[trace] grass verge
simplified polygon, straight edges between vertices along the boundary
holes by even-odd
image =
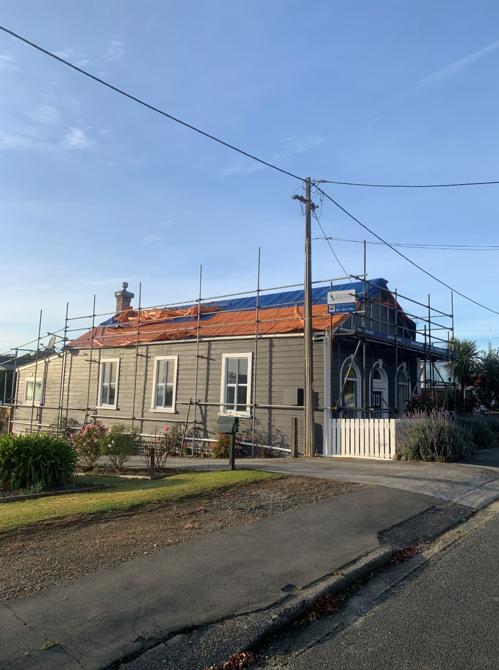
[[[233,471],[199,472],[184,473],[153,481],[133,480],[124,480],[113,477],[87,476],[80,478],[82,482],[103,483],[111,487],[101,491],[49,497],[9,503],[2,505],[0,516],[0,532],[7,531],[44,521],[86,515],[128,510],[134,507],[152,503],[173,502],[183,498],[202,495],[220,489],[275,478],[281,475],[255,470],[237,470]]]

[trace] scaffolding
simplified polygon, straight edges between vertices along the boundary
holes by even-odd
[[[204,418],[208,408],[224,405],[202,397],[199,386],[200,360],[209,359],[209,350],[201,351],[202,343],[218,339],[216,334],[205,336],[202,331],[207,318],[219,310],[214,303],[224,300],[228,306],[223,310],[228,322],[217,322],[217,328],[231,325],[231,312],[242,311],[230,307],[230,300],[245,298],[255,299],[247,320],[237,322],[250,330],[242,337],[253,340],[253,363],[251,367],[251,393],[247,401],[251,410],[249,435],[241,441],[254,456],[257,446],[287,453],[296,451],[296,420],[291,426],[293,436],[289,448],[273,444],[263,444],[258,435],[257,415],[262,410],[304,411],[304,405],[258,401],[259,349],[262,339],[268,336],[266,325],[289,321],[296,322],[297,314],[268,319],[262,306],[262,297],[271,293],[281,295],[282,299],[272,303],[275,308],[296,306],[296,300],[287,299],[289,290],[303,290],[303,283],[266,287],[261,286],[261,251],[259,247],[256,265],[255,289],[204,297],[202,265],[199,270],[198,294],[196,298],[147,307],[142,306],[142,284],[139,288],[135,338],[125,347],[134,349],[131,411],[129,415],[119,415],[119,421],[130,422],[143,438],[153,438],[158,432],[144,432],[144,424],[179,423],[183,428],[184,442],[190,442],[192,455],[216,439],[207,434]],[[360,357],[362,373],[361,406],[362,417],[370,417],[373,411],[368,385],[367,345],[376,343],[392,348],[397,372],[399,367],[400,348],[409,349],[417,354],[421,362],[416,379],[410,379],[412,394],[424,391],[447,407],[451,390],[455,390],[455,380],[452,372],[454,332],[454,302],[452,292],[450,298],[450,312],[433,307],[429,293],[425,302],[419,301],[387,288],[381,288],[381,296],[371,295],[367,269],[366,243],[364,245],[364,265],[362,274],[341,276],[312,281],[313,287],[329,288],[339,284],[360,283],[362,289],[355,296],[355,310],[349,314],[348,325],[333,326],[332,316],[328,316],[330,342],[337,341],[338,352],[341,356],[341,343],[349,340],[355,342],[351,365]],[[0,355],[0,366],[7,361],[13,372],[9,399],[4,383],[3,403],[10,406],[14,412],[21,407],[26,408],[26,398],[20,399],[18,368],[29,362],[34,366],[30,417],[21,419],[14,416],[12,420],[13,430],[30,432],[52,429],[53,425],[42,421],[46,410],[55,411],[57,432],[68,419],[71,412],[83,414],[83,424],[99,420],[118,420],[115,415],[99,407],[99,373],[102,351],[113,346],[113,339],[121,333],[107,334],[105,345],[96,346],[95,332],[97,324],[106,323],[130,310],[98,312],[96,295],[93,295],[91,314],[71,315],[68,301],[62,327],[43,336],[43,311],[39,313],[37,337]],[[185,407],[186,416],[153,416],[145,411],[145,392],[140,403],[138,385],[142,357],[147,363],[148,349],[156,344],[191,342],[195,348],[195,363],[192,398],[176,402]],[[140,338],[144,315],[153,310],[173,310],[192,307],[194,318],[185,323],[185,315],[172,316],[169,322],[182,324],[183,339],[143,342]],[[78,350],[87,361],[86,398],[85,406],[71,407],[71,389],[73,360],[71,342],[84,333],[90,333],[89,347]],[[57,356],[61,362],[58,396],[56,404],[47,402],[45,383],[41,383],[38,397],[38,382],[47,372],[48,360]],[[346,376],[337,401],[333,405],[331,393],[325,395],[330,398],[327,406],[314,406],[314,411],[342,411]],[[437,363],[446,363],[451,372],[445,380]],[[303,337],[303,320],[301,316],[302,327],[288,335]],[[47,337],[58,342],[52,349],[46,346]],[[162,328],[158,325],[158,332],[148,329],[151,336],[161,336]],[[411,327],[406,319],[413,319],[415,327]]]

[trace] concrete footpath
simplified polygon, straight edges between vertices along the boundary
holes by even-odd
[[[305,505],[280,515],[246,526],[220,531],[193,542],[180,545],[95,573],[28,598],[4,603],[0,607],[0,668],[29,670],[33,668],[90,669],[105,668],[122,660],[129,659],[175,635],[245,613],[261,611],[328,575],[361,556],[380,547],[380,537],[388,529],[429,510],[440,502],[433,497],[381,487],[369,487],[312,505]]]

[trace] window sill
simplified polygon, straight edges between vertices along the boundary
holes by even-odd
[[[118,410],[118,406],[116,405],[97,405],[96,408],[98,410]]]
[[[242,418],[252,418],[252,416],[251,412],[246,412],[228,411],[221,408],[219,412],[220,417],[221,416],[232,416]]]
[[[162,413],[173,414],[177,413],[175,407],[169,408],[157,408],[153,407],[148,411],[156,413]]]

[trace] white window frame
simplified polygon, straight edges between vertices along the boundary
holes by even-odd
[[[25,381],[24,400],[24,404],[29,405],[40,406],[43,398],[43,378],[28,377]],[[33,395],[32,399],[28,400],[27,396],[28,384],[33,384]],[[40,399],[38,400],[35,399],[35,389],[38,384],[40,385]]]
[[[353,359],[353,355],[349,355],[343,362],[340,371],[340,393],[341,393],[345,379],[346,374],[350,366],[355,373],[356,377],[356,407],[346,407],[344,404],[344,393],[342,394],[341,401],[341,412],[356,412],[359,417],[362,410],[362,375],[359,368]]]
[[[108,358],[104,359],[101,359],[99,363],[99,373],[98,396],[98,401],[97,408],[117,409],[118,403],[119,386],[120,370],[120,358]],[[116,363],[116,377],[115,400],[114,404],[103,404],[102,399],[102,394],[103,368],[105,363]]]
[[[252,397],[252,377],[253,373],[252,366],[252,352],[244,352],[242,353],[223,353],[222,358],[221,391],[220,396],[220,415],[226,415],[244,417],[248,418],[251,417]],[[225,403],[226,379],[227,360],[232,359],[246,358],[248,364],[247,393],[246,411],[239,411],[227,409]],[[237,398],[237,387],[236,389],[236,400]]]
[[[178,370],[178,355],[165,355],[163,356],[156,356],[154,359],[154,366],[153,381],[151,401],[151,411],[165,413],[176,413],[176,407],[177,380]],[[156,406],[156,390],[157,380],[158,362],[164,360],[174,362],[173,384],[172,405],[171,407],[160,407]]]

